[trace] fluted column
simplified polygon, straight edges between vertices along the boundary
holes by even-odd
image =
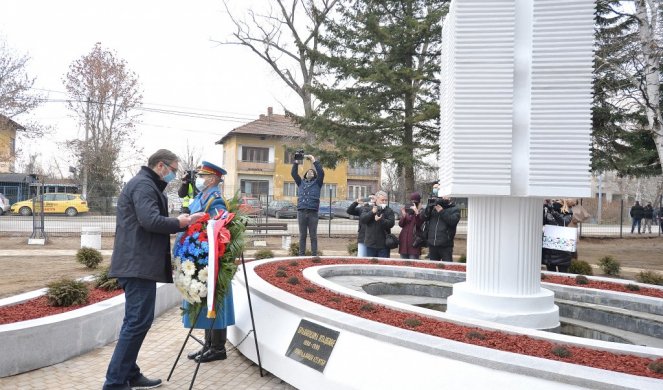
[[[453,293],[447,304],[447,313],[531,328],[544,329],[559,327],[559,317],[558,308],[554,303],[553,293],[540,287],[540,279],[542,200],[538,198],[492,197],[469,197],[467,253],[467,282],[454,284]]]

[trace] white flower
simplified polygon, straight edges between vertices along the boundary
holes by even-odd
[[[198,279],[202,282],[206,283],[208,276],[208,270],[207,265],[206,267],[199,271],[198,274]]]
[[[185,275],[190,276],[191,276],[195,273],[196,269],[195,265],[192,261],[188,260],[187,260],[182,263],[182,269]]]

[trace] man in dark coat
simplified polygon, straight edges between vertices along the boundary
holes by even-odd
[[[113,389],[150,388],[158,387],[161,383],[160,379],[152,380],[145,377],[135,362],[143,341],[152,323],[154,315],[157,282],[172,283],[170,235],[181,231],[201,217],[202,213],[192,215],[182,214],[176,218],[168,218],[168,201],[163,193],[168,183],[173,180],[178,169],[178,157],[173,153],[165,149],[161,149],[148,158],[148,166],[143,166],[137,175],[128,182],[119,196],[117,208],[115,240],[110,269],[109,276],[117,278],[125,293],[125,315],[119,338],[109,365],[103,390]]]
[[[651,203],[652,202],[648,202],[643,211],[644,225],[643,229],[642,229],[644,233],[648,233],[646,232],[652,233],[652,223],[654,215],[654,209]]]
[[[432,260],[453,262],[453,250],[454,242],[457,226],[460,220],[460,210],[452,201],[449,197],[439,197],[434,203],[428,204],[423,213],[423,220],[427,222],[427,243],[429,250],[429,259]]]
[[[365,232],[364,243],[366,247],[366,257],[375,257],[390,258],[390,250],[386,245],[386,235],[395,224],[395,216],[393,210],[387,206],[387,194],[383,191],[378,191],[375,196],[376,200],[372,208],[363,210],[359,220],[360,225],[362,223],[366,225]]]
[[[353,216],[360,217],[363,212],[370,210],[375,203],[375,198],[374,194],[371,194],[368,199],[367,203],[364,199],[357,199],[346,209],[346,213]],[[360,222],[358,223],[357,246],[357,257],[366,257],[366,247],[364,242],[365,236],[366,225]]]
[[[630,211],[630,215],[632,219],[632,224],[631,233],[632,235],[637,224],[638,234],[641,234],[641,221],[644,216],[645,212],[644,208],[640,204],[637,200],[633,206],[632,206]]]

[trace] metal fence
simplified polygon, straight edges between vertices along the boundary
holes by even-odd
[[[580,203],[592,217],[588,221],[579,225],[579,235],[582,237],[597,237],[601,236],[616,237],[622,238],[638,234],[638,228],[633,226],[633,220],[630,216],[630,209],[633,204],[628,204],[622,199],[608,202],[602,200],[600,210],[598,199],[594,198],[580,199]],[[654,215],[651,221],[651,231],[648,227],[645,233],[645,219],[641,220],[640,233],[647,235],[661,235],[663,229],[661,217],[661,207],[659,203],[658,207],[654,207]]]

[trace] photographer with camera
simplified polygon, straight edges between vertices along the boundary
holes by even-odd
[[[427,222],[427,243],[429,250],[429,259],[431,260],[452,262],[454,240],[457,226],[460,220],[460,209],[452,202],[451,198],[445,196],[429,199],[428,204],[424,210],[423,215],[423,220]]]
[[[300,238],[299,239],[299,256],[304,256],[306,252],[306,244],[307,234],[310,234],[311,248],[312,256],[317,256],[318,251],[317,240],[318,213],[320,202],[321,191],[324,179],[324,171],[320,162],[315,159],[313,155],[304,155],[303,150],[298,150],[294,155],[294,161],[291,172],[291,175],[297,186],[297,214]],[[307,159],[311,161],[315,169],[309,169],[305,172],[303,180],[299,175],[298,170],[299,164],[303,164],[303,159]]]
[[[410,195],[411,205],[407,208],[401,208],[401,215],[398,224],[402,228],[399,237],[399,253],[402,259],[419,259],[421,255],[421,247],[414,245],[416,234],[423,234],[421,230],[423,221],[420,215],[422,211],[421,202],[421,195],[416,192]]]
[[[390,258],[390,250],[386,245],[386,237],[390,230],[395,224],[395,216],[393,210],[387,206],[387,194],[383,191],[378,191],[375,195],[375,205],[368,209],[363,209],[359,222],[366,225],[365,232],[364,243],[366,247],[366,257],[375,257]]]
[[[375,195],[371,194],[368,198],[360,198],[354,201],[346,210],[347,214],[354,216],[360,217],[363,212],[371,210],[375,202]],[[366,247],[364,243],[365,237],[366,225],[360,222],[358,223],[357,246],[357,257],[366,257]]]
[[[183,214],[189,214],[190,212],[189,206],[192,201],[198,193],[198,189],[194,186],[195,176],[195,171],[191,170],[187,172],[181,180],[181,185],[178,191],[178,195],[181,199],[181,208],[180,212]]]

